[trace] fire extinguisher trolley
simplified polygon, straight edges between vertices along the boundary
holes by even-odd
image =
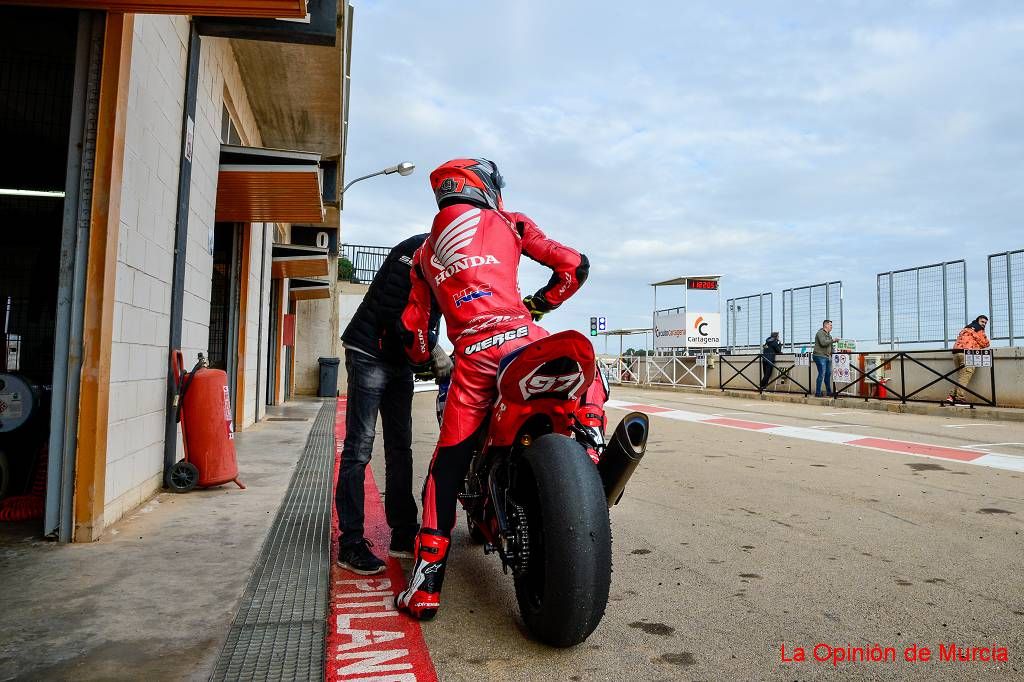
[[[177,419],[181,424],[185,457],[169,468],[165,476],[166,486],[174,492],[183,493],[198,487],[212,487],[234,481],[241,489],[246,488],[238,478],[238,471],[230,397],[225,371],[209,368],[202,352],[198,356],[198,361],[191,372],[185,372],[183,356],[180,350],[174,350],[171,355],[172,373],[175,382]]]

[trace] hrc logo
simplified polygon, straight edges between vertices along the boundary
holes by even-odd
[[[492,295],[489,284],[484,284],[479,287],[473,287],[464,289],[454,296],[456,308],[460,308],[463,303],[469,303],[477,299],[484,297],[488,297]]]

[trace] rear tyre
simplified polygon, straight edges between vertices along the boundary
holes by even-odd
[[[529,631],[542,642],[557,647],[571,647],[584,641],[599,624],[607,604],[611,574],[611,536],[607,504],[598,472],[583,447],[567,436],[549,434],[536,439],[526,452],[516,471],[515,501],[524,507],[528,527],[529,555],[526,570],[515,577],[516,593],[521,615]]]
[[[185,493],[194,489],[198,483],[199,473],[197,467],[189,462],[183,460],[175,463],[168,471],[166,477],[166,483],[168,488],[175,493]]]

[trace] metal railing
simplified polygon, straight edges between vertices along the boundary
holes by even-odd
[[[719,375],[719,384],[722,389],[753,390],[760,392],[773,392],[781,390],[781,386],[787,386],[786,392],[792,393],[788,385],[789,381],[805,395],[811,394],[809,370],[806,384],[797,378],[796,368],[806,365],[799,365],[797,358],[806,358],[806,355],[777,355],[771,359],[761,353],[755,353],[746,360],[741,355],[739,359],[729,356],[721,356],[718,363]],[[748,375],[747,370],[754,365],[757,370],[757,383]],[[740,387],[733,387],[728,385],[737,379],[742,380]],[[727,372],[733,372],[727,376]]]
[[[988,255],[989,312],[990,322],[988,330],[990,338],[994,340],[1007,340],[1010,346],[1015,346],[1017,341],[1024,338],[1024,249]]]
[[[630,384],[637,385],[641,384],[641,361],[644,357],[623,355],[611,358],[605,357],[598,358],[598,364],[609,382],[613,384]]]
[[[391,251],[391,247],[366,245],[341,244],[340,249],[341,267],[339,267],[339,279],[358,284],[370,284]]]
[[[944,393],[960,389],[974,399],[972,403],[996,407],[996,359],[992,357],[990,366],[975,372],[975,376],[987,376],[988,382],[975,388],[959,383],[955,376],[961,369],[954,363],[952,354],[933,351],[889,351],[881,353],[851,353],[851,381],[835,383],[831,377],[827,377],[832,394],[867,400],[885,400],[901,402],[941,402]],[[816,376],[814,364],[798,362],[797,358],[810,358],[805,355],[783,354],[769,361],[762,353],[750,356],[720,356],[718,364],[720,389],[765,393],[795,393],[810,396]],[[764,382],[766,368],[769,372],[768,381]]]
[[[638,356],[625,355],[612,357],[604,356],[597,360],[609,383],[627,385],[649,385],[683,387],[704,389],[707,385],[707,356],[697,355],[656,355]]]
[[[698,388],[702,389],[706,388],[707,380],[707,369],[706,356],[700,355],[690,356],[686,355],[660,356],[655,355],[646,357],[647,384],[655,385]]]

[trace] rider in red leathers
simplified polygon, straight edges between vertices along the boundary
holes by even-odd
[[[505,185],[494,163],[484,159],[455,159],[432,171],[430,180],[440,209],[433,221],[430,236],[414,256],[411,293],[401,321],[407,352],[414,367],[427,367],[431,360],[427,331],[432,306],[437,306],[443,314],[456,359],[438,441],[423,490],[423,519],[415,546],[416,562],[407,589],[396,598],[397,606],[419,619],[429,619],[436,615],[456,510],[456,500],[475,449],[476,437],[497,394],[496,379],[500,359],[514,351],[549,334],[533,322],[571,297],[587,279],[589,264],[586,256],[547,237],[527,215],[504,211],[500,189]],[[518,281],[519,260],[522,254],[552,269],[550,281],[533,295],[521,299]],[[594,381],[581,409],[591,424],[599,424],[603,434],[606,387],[602,381]]]

